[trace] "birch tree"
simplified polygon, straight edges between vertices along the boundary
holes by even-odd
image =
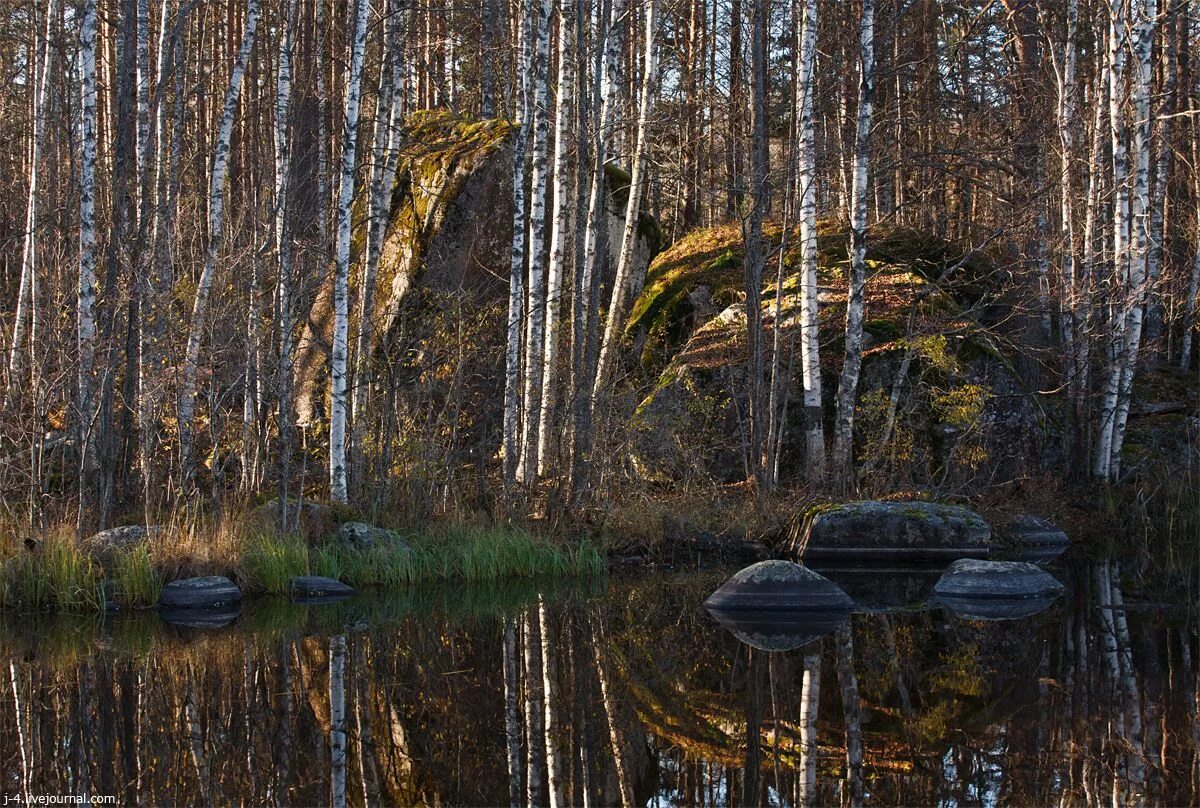
[[[356,152],[362,75],[367,29],[368,0],[355,0],[351,30],[351,49],[346,88],[334,274],[333,301],[333,335],[330,370],[331,390],[329,450],[330,495],[333,502],[347,502],[346,438],[349,307],[349,274],[352,207],[355,187]]]
[[[818,324],[816,198],[817,171],[813,117],[814,69],[818,23],[817,0],[804,0],[803,22],[800,31],[798,80],[797,85],[798,154],[797,191],[801,255],[800,294],[800,344],[805,432],[805,457],[809,479],[820,480],[825,475],[825,448]]]
[[[751,32],[751,207],[747,222],[743,225],[745,250],[743,265],[746,315],[747,349],[749,459],[755,480],[761,487],[769,483],[764,454],[766,421],[763,394],[763,325],[761,295],[764,259],[763,250],[763,220],[768,202],[767,166],[766,95],[766,42],[769,25],[769,3],[765,0],[751,0],[752,19]],[[776,291],[777,295],[784,294],[781,286]]]
[[[650,0],[645,5],[643,70],[638,110],[636,144],[634,150],[629,193],[625,214],[621,246],[599,356],[593,389],[593,399],[597,399],[614,371],[627,303],[631,290],[633,267],[642,197],[645,181],[648,131],[653,108],[657,71],[657,16],[658,0]]]
[[[576,11],[576,0],[559,0],[558,69],[553,170],[553,202],[549,268],[547,278],[544,345],[542,357],[540,411],[537,432],[537,473],[543,476],[547,471],[552,423],[554,413],[560,331],[563,284],[568,256],[568,236],[573,224],[572,178],[570,174],[571,127],[575,90],[574,28]]]
[[[525,266],[525,230],[526,218],[525,179],[525,154],[528,136],[527,125],[530,119],[529,82],[531,19],[534,0],[524,0],[524,13],[518,24],[518,115],[516,119],[513,149],[513,200],[514,204],[507,320],[503,427],[504,481],[509,490],[516,481],[520,452],[521,424],[521,326],[524,301],[523,290],[523,274]]]
[[[864,307],[864,291],[866,276],[867,222],[869,186],[869,147],[874,89],[874,0],[862,0],[860,39],[859,97],[850,212],[850,265],[848,273],[848,284],[844,360],[838,388],[834,443],[834,464],[845,488],[853,481],[853,423],[861,365]]]
[[[208,230],[204,265],[196,287],[184,361],[178,415],[179,421],[181,464],[185,477],[190,480],[194,475],[193,454],[193,430],[200,345],[202,340],[210,295],[216,270],[223,233],[224,218],[225,184],[229,164],[231,136],[242,84],[253,43],[259,15],[259,0],[248,0],[244,32],[227,88],[212,156],[208,200]]]
[[[522,452],[518,475],[526,486],[532,486],[536,478],[540,442],[538,431],[541,420],[541,401],[546,295],[544,268],[546,253],[546,209],[549,96],[549,52],[552,0],[530,0],[531,8],[530,24],[532,41],[536,44],[531,74],[533,83],[531,172],[528,247],[528,287],[525,308],[526,315],[522,439]]]
[[[95,185],[97,142],[97,85],[96,64],[97,0],[84,0],[81,11],[79,64],[81,87],[80,224],[77,311],[78,380],[77,435],[80,457],[78,529],[82,528],[88,498],[87,493],[95,462],[91,449],[91,424],[95,407],[94,373],[96,349],[96,276]]]
[[[287,0],[283,8],[282,28],[277,56],[273,135],[274,139],[274,209],[273,232],[275,242],[277,269],[276,296],[276,321],[278,333],[278,363],[276,385],[280,465],[280,529],[287,531],[288,491],[292,442],[291,393],[293,355],[293,296],[294,284],[288,214],[291,156],[290,124],[293,56],[293,30],[295,26],[296,0]]]

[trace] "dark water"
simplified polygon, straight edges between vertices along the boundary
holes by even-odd
[[[225,629],[170,627],[153,614],[95,621],[6,616],[1,621],[0,800],[23,793],[115,795],[121,804],[331,804],[394,804],[509,805],[511,752],[515,757],[521,803],[533,770],[533,802],[549,805],[548,780],[562,790],[561,804],[839,804],[970,805],[1197,804],[1200,769],[1196,633],[1179,611],[1115,606],[1119,593],[1105,581],[1106,566],[1055,570],[1068,586],[1064,596],[1040,614],[1013,621],[974,621],[920,604],[933,577],[876,572],[841,573],[844,585],[866,607],[804,648],[771,653],[750,647],[715,622],[699,605],[731,570],[613,577],[590,585],[515,585],[361,597],[345,604],[301,607],[259,601]]]

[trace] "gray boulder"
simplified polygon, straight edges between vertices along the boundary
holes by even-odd
[[[242,591],[225,576],[203,576],[173,581],[165,585],[160,593],[159,604],[166,609],[210,609],[238,603],[242,600]]]
[[[834,631],[849,617],[853,602],[838,586],[811,570],[788,561],[768,560],[750,566],[736,573],[704,602],[705,607],[720,624],[749,646],[767,651],[786,651],[806,645]]]
[[[913,501],[890,502],[865,501],[819,507],[808,515],[791,544],[792,551],[806,560],[829,559],[865,561],[890,560],[920,560],[987,557],[991,533],[988,523],[975,511],[958,505]]]
[[[397,532],[354,520],[342,524],[338,531],[338,538],[341,542],[359,549],[365,549],[378,544],[401,547],[407,546]]]
[[[1014,619],[1030,616],[1047,608],[1063,591],[1063,585],[1048,573],[1032,563],[962,559],[951,565],[943,574],[934,588],[938,601],[951,612],[969,619],[992,620]]]
[[[114,554],[140,545],[163,534],[164,528],[157,526],[129,525],[106,529],[91,536],[83,542],[83,548],[92,558],[103,563],[111,559]]]
[[[1020,514],[1008,521],[998,532],[1005,545],[1004,555],[1005,559],[1046,563],[1056,558],[1066,550],[1070,543],[1066,533],[1049,521],[1032,515]]]
[[[722,611],[741,610],[757,612],[774,611],[810,612],[815,611],[849,611],[854,603],[840,587],[808,568],[788,561],[769,560],[756,563],[737,572],[705,600],[704,604],[709,610]]]
[[[327,598],[336,599],[354,596],[357,592],[353,587],[340,581],[320,576],[297,576],[288,580],[286,588],[289,595],[295,598],[307,599],[314,598]]]

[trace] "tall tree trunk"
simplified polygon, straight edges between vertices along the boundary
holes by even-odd
[[[528,279],[523,380],[524,384],[521,453],[518,476],[527,487],[536,483],[539,441],[538,430],[540,423],[546,294],[544,269],[546,253],[546,207],[549,100],[549,44],[552,27],[551,20],[552,0],[529,0],[531,7],[531,40],[537,44],[531,71],[533,86],[533,136],[531,160],[530,205],[528,227]]]
[[[509,783],[510,808],[518,808],[522,803],[520,752],[520,682],[515,618],[509,617],[504,620],[503,654],[504,685],[505,691],[505,728]]]
[[[599,357],[593,390],[593,400],[597,399],[607,384],[615,368],[620,337],[623,332],[626,303],[631,291],[634,258],[645,178],[648,146],[648,133],[656,88],[657,64],[657,16],[658,0],[649,0],[645,5],[644,62],[638,112],[636,144],[634,152],[628,200],[626,207],[622,241]]]
[[[347,763],[345,681],[346,638],[343,634],[330,638],[329,655],[330,746],[331,754],[331,805],[335,808],[346,808],[346,773]]]
[[[860,39],[859,99],[850,213],[851,236],[844,360],[838,391],[834,443],[834,460],[843,488],[849,488],[853,483],[853,425],[862,355],[869,177],[869,146],[874,88],[874,0],[863,0]]]
[[[527,800],[529,806],[541,806],[546,804],[545,788],[547,779],[546,760],[544,673],[542,659],[542,643],[539,621],[531,609],[526,611],[524,618],[524,662],[526,739],[526,751],[528,756],[527,779]]]
[[[274,235],[277,261],[276,318],[278,333],[278,364],[276,381],[279,465],[279,530],[288,531],[288,502],[293,440],[291,383],[293,376],[294,281],[288,216],[291,163],[291,145],[290,130],[294,29],[296,22],[296,0],[287,0],[283,10],[282,30],[277,57],[276,91],[274,117]]]
[[[518,103],[519,113],[516,119],[513,153],[513,188],[514,206],[506,339],[505,391],[503,425],[504,482],[509,491],[516,482],[521,451],[521,326],[524,301],[523,276],[525,265],[525,235],[526,213],[525,182],[525,156],[530,119],[529,80],[531,21],[535,13],[533,4],[539,0],[524,0],[525,10],[518,27]]]
[[[749,462],[755,481],[759,487],[768,487],[770,478],[765,463],[765,402],[763,397],[764,354],[761,292],[764,261],[763,238],[763,220],[768,203],[769,187],[767,183],[768,161],[767,124],[767,33],[770,25],[768,0],[751,0],[751,116],[752,120],[751,165],[751,208],[744,229],[744,290],[746,294]],[[776,293],[782,295],[781,287]]]
[[[800,333],[805,435],[805,457],[809,480],[820,481],[825,476],[825,447],[821,372],[819,350],[816,203],[817,172],[813,118],[813,103],[815,88],[814,66],[818,25],[818,0],[804,0],[804,15],[800,35],[798,79],[796,93],[799,105],[796,116],[798,121],[798,188],[795,195],[798,201],[801,255],[800,300]]]
[[[333,502],[347,502],[347,476],[346,443],[349,308],[349,275],[352,210],[354,195],[361,85],[367,29],[368,0],[355,0],[352,31],[350,60],[346,87],[333,293],[333,335],[330,370],[331,402],[329,447],[330,497]]]
[[[259,13],[259,0],[248,0],[244,33],[229,82],[213,152],[208,201],[208,231],[204,266],[197,284],[193,305],[184,363],[178,415],[179,421],[181,465],[186,480],[194,477],[193,433],[200,345],[204,330],[209,300],[223,234],[225,185],[230,153],[230,141],[242,82],[253,44]]]
[[[77,306],[78,381],[78,404],[76,417],[77,439],[80,454],[79,485],[80,496],[77,529],[82,532],[86,509],[89,504],[88,492],[95,466],[92,442],[92,430],[95,406],[94,374],[96,349],[96,280],[95,185],[97,142],[97,87],[96,66],[97,0],[84,0],[80,20],[81,123],[79,272]]]
[[[551,433],[555,408],[558,350],[560,340],[563,279],[566,275],[569,233],[572,227],[574,208],[572,177],[570,173],[571,129],[575,91],[575,75],[574,30],[577,0],[559,0],[558,71],[555,129],[552,229],[550,245],[550,258],[546,294],[545,335],[541,374],[542,385],[537,448],[537,474],[542,475],[548,473]]]

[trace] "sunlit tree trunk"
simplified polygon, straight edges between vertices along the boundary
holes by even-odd
[[[546,295],[545,335],[541,374],[542,388],[537,450],[537,474],[547,474],[556,401],[558,349],[560,340],[563,280],[566,275],[570,231],[573,223],[574,201],[572,197],[573,184],[570,170],[571,132],[575,101],[575,32],[576,0],[559,0],[558,65],[557,96],[556,100],[552,227]]]
[[[600,351],[593,390],[593,399],[598,398],[615,368],[620,339],[623,330],[626,304],[631,291],[634,256],[638,232],[638,222],[641,211],[641,198],[644,190],[648,144],[648,133],[656,89],[657,63],[657,14],[658,0],[649,0],[645,4],[644,61],[638,112],[636,144],[633,155],[633,163],[621,245]]]
[[[545,730],[545,746],[550,808],[560,808],[566,805],[564,785],[567,774],[561,748],[562,723],[560,719],[561,706],[557,672],[557,638],[548,616],[544,600],[539,596],[538,616],[541,645],[541,658],[544,684]]]
[[[506,339],[506,352],[503,430],[504,477],[506,488],[511,489],[516,481],[521,451],[521,327],[524,302],[525,234],[526,212],[525,183],[525,155],[530,120],[529,81],[531,21],[535,12],[532,5],[539,0],[524,0],[524,13],[518,24],[518,111],[513,150],[513,199],[514,203]]]
[[[844,360],[838,391],[834,443],[834,462],[845,488],[853,483],[853,425],[862,355],[868,202],[869,146],[874,88],[874,0],[863,0],[861,12],[859,88],[859,103],[852,185],[850,219],[851,236]]]
[[[274,115],[274,215],[273,226],[277,261],[276,306],[276,320],[278,332],[278,364],[276,381],[279,466],[279,502],[280,530],[287,531],[288,493],[292,447],[292,382],[294,303],[294,282],[288,216],[290,184],[291,146],[290,130],[293,53],[293,33],[296,21],[296,0],[287,0],[282,10],[283,18],[277,58],[276,89]]]
[[[179,421],[181,464],[185,475],[189,480],[193,474],[193,433],[200,345],[204,330],[209,300],[223,234],[225,186],[230,154],[230,142],[242,84],[253,43],[259,15],[259,0],[248,0],[244,33],[230,78],[213,152],[208,201],[208,231],[204,266],[196,286],[183,369],[179,406]]]
[[[84,0],[80,20],[81,125],[79,270],[77,306],[78,386],[77,437],[80,456],[79,492],[80,497],[77,529],[82,530],[88,499],[87,494],[95,466],[92,443],[92,423],[95,407],[94,373],[96,349],[96,277],[95,186],[97,141],[96,105],[97,101],[96,54],[97,12],[96,0]]]
[[[825,475],[825,447],[818,323],[816,201],[817,170],[815,153],[813,117],[814,67],[818,21],[817,0],[805,0],[803,22],[800,33],[798,81],[796,91],[799,107],[797,111],[798,129],[798,186],[797,193],[801,248],[800,303],[800,344],[805,432],[805,455],[808,478],[819,481]]]
[[[530,7],[531,40],[536,44],[531,73],[533,87],[532,114],[533,137],[531,156],[530,204],[528,226],[528,287],[525,307],[526,319],[523,378],[524,383],[521,452],[518,476],[526,486],[532,486],[536,480],[540,440],[538,430],[540,424],[546,296],[545,282],[547,161],[549,109],[549,44],[552,27],[551,20],[552,0],[528,0]]]
[[[355,0],[350,59],[346,88],[334,273],[333,302],[333,333],[330,374],[331,391],[329,452],[330,496],[334,502],[347,502],[346,424],[348,408],[347,395],[349,310],[349,274],[352,208],[355,189],[355,175],[361,84],[367,29],[368,0]]]

